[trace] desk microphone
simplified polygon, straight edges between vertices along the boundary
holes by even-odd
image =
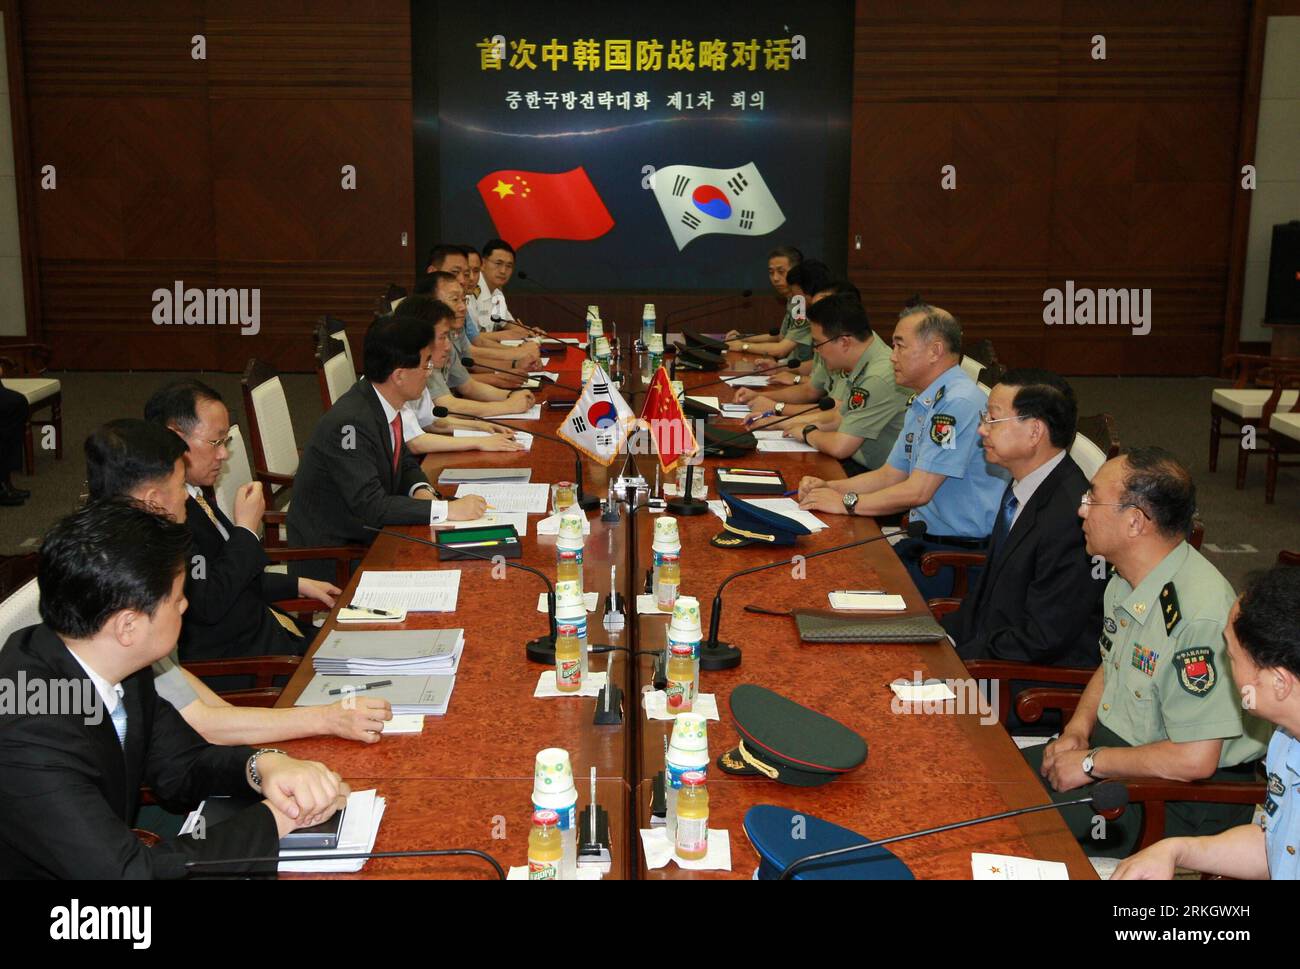
[[[553,583],[542,571],[503,557],[461,546],[449,549],[455,553],[521,570],[541,578],[546,585],[549,627],[548,635],[529,641],[526,645],[527,658],[533,662],[554,666],[555,662],[556,616],[556,596]],[[403,533],[364,525],[365,530],[438,549],[438,543]]]
[[[726,376],[686,388],[687,395],[703,388],[725,383],[731,380],[746,376],[759,376],[773,372],[797,369],[803,362],[790,358],[783,358],[766,367],[745,373],[732,373]]]
[[[331,853],[285,857],[279,855],[219,860],[192,860],[184,863],[185,870],[195,871],[230,865],[242,865],[305,861],[378,859],[389,858],[461,856],[479,857],[489,863],[495,870],[499,880],[506,880],[506,873],[500,863],[488,853],[474,849],[438,849],[398,851],[349,853],[345,854]]]
[[[570,442],[559,436],[531,430],[525,432],[533,436],[560,444],[571,450],[575,456],[575,477],[576,497],[578,505],[585,511],[593,510],[600,505],[600,497],[584,494],[582,482],[583,476],[582,456],[580,451]],[[436,404],[433,408],[434,417],[440,419],[450,416],[470,420],[478,421],[512,431],[518,431],[522,429],[498,421],[465,413],[455,412]]]
[[[892,536],[882,534],[827,548],[804,553],[793,557],[740,570],[724,578],[712,600],[708,637],[700,647],[700,669],[705,670],[717,670],[734,668],[741,663],[741,651],[731,644],[719,642],[717,638],[722,608],[722,592],[731,581],[745,575],[791,564],[796,560],[804,560],[870,544]],[[920,538],[927,530],[926,523],[919,521],[909,521],[906,531],[907,538]]]
[[[745,441],[747,437],[753,439],[753,432],[771,428],[788,420],[817,411],[827,411],[835,409],[836,401],[832,397],[824,396],[810,406],[802,410],[769,419],[764,423],[734,431],[719,430],[715,425],[707,425],[712,434],[712,439],[706,442],[705,447],[706,454],[711,447],[717,453],[734,443],[741,443],[744,448],[756,446]]]
[[[1096,785],[1091,795],[1065,802],[1037,805],[922,830],[803,856],[797,859],[782,870],[777,880],[790,880],[795,871],[817,861],[892,843],[993,821],[1001,820],[1028,814],[1086,804],[1092,804],[1098,813],[1122,808],[1128,804],[1129,796],[1127,788],[1122,782],[1106,781]]]
[[[528,380],[530,377],[528,372],[515,369],[504,369],[482,363],[469,356],[461,356],[460,361],[467,370],[476,366],[486,370]],[[564,390],[581,394],[584,388],[564,384],[554,381],[550,381],[551,385]],[[546,377],[537,379],[545,381]]]

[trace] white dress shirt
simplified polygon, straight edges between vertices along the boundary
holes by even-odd
[[[186,483],[186,489],[190,497],[197,499],[201,498],[206,502],[206,496],[204,496],[201,487]],[[218,530],[224,540],[229,541],[230,536],[227,530],[218,518],[214,515],[212,518],[213,523]],[[239,525],[236,527],[243,527],[260,540],[260,537],[255,530],[243,525]]]
[[[84,670],[91,681],[104,704],[106,712],[111,716],[116,709],[124,690],[120,683],[112,684],[90,667],[81,656],[69,648],[69,652]]]
[[[1057,466],[1064,460],[1067,452],[1063,450],[1058,455],[1041,465],[1022,479],[1013,483],[1013,491],[1018,503],[1008,530],[1013,526],[1021,513],[1038,488]]]
[[[474,319],[480,331],[491,331],[499,329],[513,320],[507,306],[503,291],[491,289],[481,272],[478,284],[480,292],[475,301]],[[505,322],[497,323],[494,318]]]
[[[448,519],[448,502],[435,499],[430,502],[430,524],[438,524],[444,522]],[[372,387],[383,409],[388,432],[391,434],[392,421],[399,413],[376,388]],[[427,489],[434,493],[433,486],[426,482],[419,482],[411,487],[409,494],[412,498],[418,489]],[[407,433],[408,410],[405,404],[401,410],[404,439]],[[430,407],[429,417],[432,424],[432,412]],[[423,397],[428,396],[427,388]],[[415,414],[410,414],[413,419]]]

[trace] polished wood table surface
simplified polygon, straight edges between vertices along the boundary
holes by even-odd
[[[965,668],[949,644],[809,645],[800,643],[792,618],[745,613],[743,606],[828,608],[826,593],[835,588],[883,588],[904,596],[909,614],[926,606],[887,541],[807,560],[800,579],[787,566],[737,579],[725,591],[720,638],[743,648],[743,664],[734,670],[702,673],[701,690],[716,695],[722,720],[708,723],[712,758],[737,743],[728,715],[729,692],[739,683],[758,683],[843,722],[867,739],[870,754],[864,766],[822,788],[797,788],[710,771],[711,826],[731,831],[732,872],[685,872],[674,865],[646,872],[634,831],[648,826],[650,781],[663,767],[663,746],[671,724],[646,719],[638,700],[652,682],[651,659],[615,652],[591,657],[592,671],[612,666],[614,680],[624,690],[628,715],[623,725],[594,726],[594,698],[535,700],[531,694],[544,667],[526,662],[523,643],[548,631],[546,617],[534,609],[542,581],[513,569],[494,580],[490,562],[459,561],[446,566],[463,570],[457,612],[411,614],[401,628],[464,627],[467,641],[448,715],[426,718],[423,734],[386,737],[374,746],[321,737],[284,744],[294,755],[324,761],[360,789],[372,786],[390,800],[375,850],[457,846],[484,849],[505,864],[523,864],[534,755],[545,746],[565,747],[572,756],[582,808],[591,766],[598,771],[601,803],[615,818],[615,866],[608,877],[749,877],[758,862],[741,826],[746,809],[761,802],[793,807],[876,838],[1048,801],[1046,794],[999,723],[981,723],[980,713],[896,713],[888,683],[898,678],[965,678]],[[923,878],[969,878],[971,850],[1065,861],[1073,878],[1094,878],[1091,867],[1055,811],[898,844],[897,854]],[[585,552],[585,589],[601,592],[601,607],[589,614],[589,641],[646,650],[664,648],[667,617],[641,616],[621,631],[607,631],[600,620],[613,564],[620,595],[640,592],[650,563],[653,514],[628,515],[625,507],[617,523],[607,524],[593,511]],[[681,592],[699,598],[706,632],[711,601],[722,579],[739,569],[881,534],[872,519],[821,515],[830,526],[788,547],[715,548],[707,540],[723,529],[716,515],[678,518],[683,543]],[[537,437],[528,453],[430,455],[423,464],[431,482],[444,467],[530,466],[536,483],[573,479],[575,458],[566,447]],[[773,453],[726,461],[707,459],[708,497],[718,496],[712,467],[731,464],[780,469],[793,489],[804,474],[842,478],[839,463],[820,454]],[[359,877],[488,877],[492,869],[473,859],[404,859],[371,861]],[[440,568],[434,550],[384,535],[377,540],[339,601],[348,602],[362,570]],[[537,537],[532,515],[521,561],[554,578],[554,537]],[[603,496],[622,459],[608,470],[584,461],[586,490]],[[582,354],[572,350],[550,366],[564,383],[576,385]],[[512,423],[525,430],[553,433],[566,412],[543,407],[541,421]],[[311,676],[310,652],[278,703],[291,704]],[[639,413],[643,380],[631,369],[623,394]],[[689,388],[716,379],[717,374],[677,374]],[[629,569],[629,520],[635,522],[638,563]],[[639,456],[636,463],[652,482],[655,457]],[[540,399],[575,395],[545,383]],[[415,526],[399,530],[431,540],[433,528]],[[498,817],[510,833],[504,841],[492,837]],[[332,612],[311,650],[335,624]],[[737,355],[736,370],[754,366]]]
[[[826,594],[835,589],[881,588],[904,597],[907,615],[926,613],[926,604],[887,541],[807,559],[797,579],[788,565],[738,578],[725,588],[718,639],[742,648],[742,663],[736,669],[701,673],[700,691],[716,696],[721,721],[709,721],[709,752],[713,759],[739,741],[728,714],[730,692],[741,682],[764,686],[844,723],[865,738],[870,752],[863,766],[821,788],[799,788],[733,776],[710,764],[711,826],[731,830],[732,873],[686,872],[672,864],[642,877],[749,877],[758,862],[741,826],[746,808],[761,802],[793,807],[875,838],[1047,802],[1047,795],[1001,724],[978,711],[924,714],[896,704],[889,684],[896,679],[967,679],[966,669],[949,643],[869,645],[801,643],[793,618],[744,612],[750,604],[773,610],[830,607]],[[970,851],[1012,854],[1067,863],[1072,878],[1095,878],[1094,870],[1056,812],[1045,812],[898,845],[898,853],[920,877],[970,878]],[[681,593],[699,598],[705,637],[713,598],[724,578],[738,570],[881,534],[872,519],[825,514],[817,516],[831,526],[786,546],[714,547],[708,540],[723,529],[714,514],[677,518],[682,542]],[[717,498],[716,466],[745,466],[779,470],[792,490],[805,474],[830,480],[845,477],[837,460],[811,453],[756,453],[741,459],[705,459],[708,498]],[[638,827],[649,827],[649,782],[664,766],[663,750],[672,723],[642,716],[638,754]],[[645,616],[639,618],[640,649],[664,649],[668,618]],[[641,515],[638,547],[642,580],[651,563],[652,521]],[[650,689],[653,661],[643,656],[638,664],[640,690]],[[687,388],[716,379],[716,374],[680,374]],[[768,365],[732,354],[729,366]],[[723,401],[733,395],[722,387]]]

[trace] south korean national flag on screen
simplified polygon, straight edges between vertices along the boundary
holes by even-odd
[[[679,251],[697,237],[713,233],[759,236],[772,232],[784,223],[785,217],[754,163],[732,169],[717,169],[683,165],[674,165],[659,169],[654,174],[654,192]]]

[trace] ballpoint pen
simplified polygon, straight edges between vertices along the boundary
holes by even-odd
[[[349,692],[357,692],[392,685],[392,679],[381,681],[328,690],[328,695],[333,696],[340,695]]]
[[[356,604],[349,604],[346,608],[356,611],[363,612],[384,618],[396,618],[397,614],[382,610],[365,607],[360,606]]]

